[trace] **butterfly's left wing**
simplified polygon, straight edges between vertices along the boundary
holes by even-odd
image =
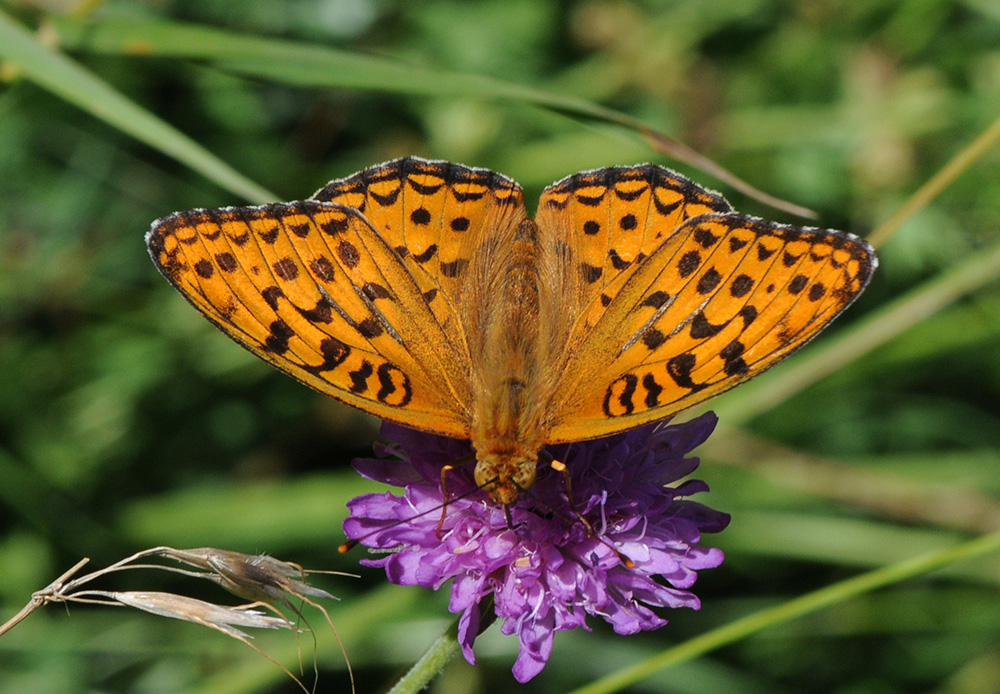
[[[877,264],[869,245],[852,236],[832,231],[782,225],[732,212],[712,212],[688,219],[662,233],[659,246],[617,274],[590,303],[581,307],[568,334],[569,350],[550,407],[550,442],[572,441],[605,435],[661,419],[720,393],[766,370],[810,340],[861,293]],[[546,232],[568,237],[571,249],[586,244],[586,232],[563,219],[549,218]],[[628,201],[610,200],[612,220],[629,214]],[[650,213],[645,234],[652,237],[663,220]]]

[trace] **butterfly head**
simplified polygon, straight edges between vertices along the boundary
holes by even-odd
[[[475,481],[481,488],[488,492],[495,502],[508,506],[515,502],[520,491],[528,489],[534,484],[536,475],[537,457],[520,454],[507,454],[490,452],[479,457],[474,471]]]

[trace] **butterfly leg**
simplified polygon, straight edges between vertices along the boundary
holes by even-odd
[[[441,466],[441,477],[442,501],[441,508],[441,515],[436,532],[436,537],[440,540],[443,536],[443,526],[446,516],[446,510],[451,501],[450,493],[448,489],[447,478],[448,474],[459,466],[466,465],[475,460],[475,456],[471,454]]]
[[[595,531],[592,525],[586,517],[578,510],[573,496],[571,478],[568,468],[563,462],[552,458],[549,463],[552,468],[563,475],[565,486],[570,507],[575,517],[586,529],[588,535],[595,538],[614,552],[625,567],[630,569],[635,567],[634,562],[623,554],[606,539]]]
[[[446,510],[450,502],[450,495],[447,484],[447,476],[449,472],[455,469],[455,464],[446,464],[441,469],[441,483],[442,495],[441,514],[436,531],[436,536],[439,541],[443,536],[443,526],[446,516]]]
[[[592,525],[577,508],[572,491],[571,477],[568,469],[566,465],[560,461],[553,459],[549,463],[553,469],[563,475],[566,490],[570,507],[577,520],[583,524],[587,531],[587,535],[595,536],[596,534]]]

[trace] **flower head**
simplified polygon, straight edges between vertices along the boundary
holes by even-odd
[[[355,461],[355,467],[367,478],[404,487],[404,495],[370,494],[351,500],[344,531],[371,547],[397,551],[362,563],[384,568],[390,580],[401,585],[419,585],[437,589],[452,579],[450,610],[460,614],[459,637],[466,659],[474,664],[473,643],[478,632],[481,601],[492,594],[502,633],[518,635],[521,648],[512,672],[523,683],[540,672],[551,653],[554,631],[584,627],[587,614],[602,617],[621,635],[657,628],[667,623],[652,607],[701,607],[698,598],[687,590],[695,583],[697,570],[719,566],[723,559],[721,550],[699,546],[701,533],[722,531],[730,517],[685,498],[708,488],[698,479],[667,486],[694,471],[699,459],[684,456],[708,437],[718,420],[712,412],[689,422],[673,426],[654,425],[597,440],[547,447],[546,452],[569,469],[571,500],[564,473],[540,463],[536,483],[508,509],[495,503],[473,481],[473,465],[460,465],[446,473],[447,500],[441,488],[441,468],[472,454],[470,443],[417,432],[387,423],[381,432],[396,445],[376,447],[378,458]],[[443,525],[439,533],[440,505],[447,502]]]

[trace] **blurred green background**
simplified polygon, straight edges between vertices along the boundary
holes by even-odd
[[[819,211],[818,224],[867,236],[1000,116],[1000,4],[989,0],[835,1],[450,0],[112,1],[0,0],[0,55],[13,60],[17,25],[64,51],[70,62],[30,64],[30,50],[0,68],[0,604],[5,618],[83,555],[99,567],[159,543],[263,552],[313,568],[356,570],[362,578],[316,578],[343,601],[329,606],[356,671],[359,692],[379,691],[394,681],[448,625],[447,592],[387,586],[384,575],[336,553],[347,499],[375,488],[350,470],[350,459],[370,452],[379,423],[283,377],[216,331],[161,279],[147,257],[142,237],[152,220],[177,209],[242,204],[265,193],[194,169],[170,154],[169,137],[72,73],[74,63],[282,200],[306,198],[327,181],[397,156],[413,154],[496,169],[523,183],[530,202],[547,183],[582,169],[653,160],[722,191],[739,210],[790,222],[802,221],[740,194],[707,173],[657,153],[633,131],[557,105],[565,97],[601,105],[680,139],[762,189]],[[454,659],[432,686],[432,692],[569,691],[735,619],[864,572],[1000,529],[1000,198],[1000,148],[962,165],[957,181],[907,220],[880,249],[881,266],[866,294],[820,340],[763,378],[717,400],[721,430],[703,449],[701,476],[714,490],[701,500],[734,516],[730,529],[705,541],[726,550],[727,563],[700,576],[701,612],[676,612],[659,632],[621,638],[593,619],[593,632],[558,633],[549,667],[525,687],[509,675],[517,644],[492,630],[477,643],[478,667]],[[635,692],[995,694],[1000,691],[1000,557],[993,553],[793,619],[629,686]],[[55,606],[37,613],[0,640],[0,692],[298,692],[279,670],[242,645],[198,626],[123,610]],[[154,572],[114,576],[102,587],[172,590],[224,602],[228,597],[180,577]],[[319,628],[320,691],[348,691],[343,661],[329,632]],[[295,646],[289,634],[261,634],[254,642],[295,669]],[[277,58],[253,43],[263,36],[286,39]],[[224,32],[189,39],[180,21]],[[85,92],[79,106],[66,101],[74,85]],[[801,374],[820,382],[798,387],[791,381]]]

